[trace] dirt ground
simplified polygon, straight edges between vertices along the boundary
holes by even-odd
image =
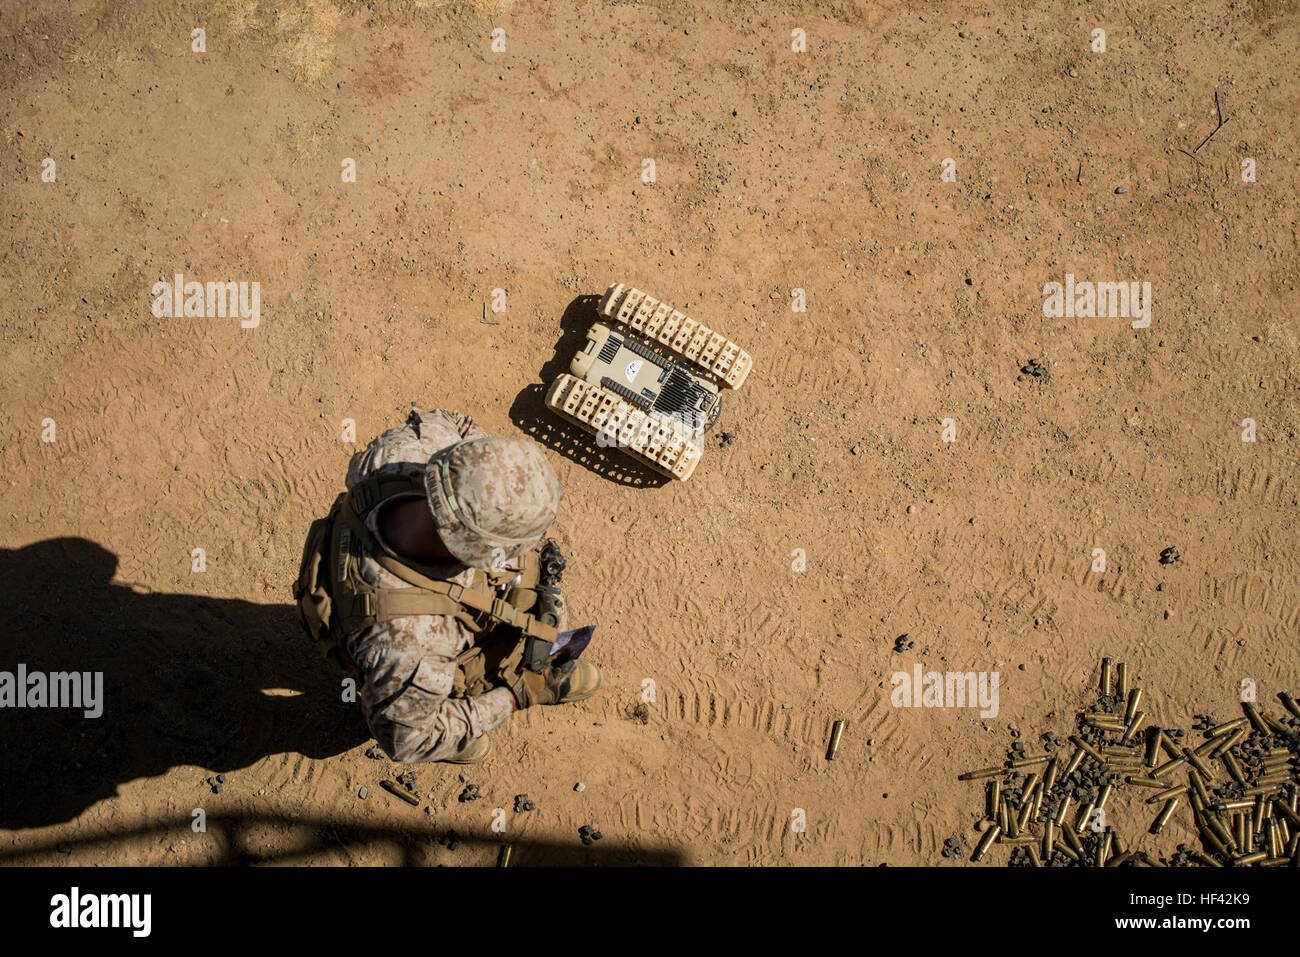
[[[0,860],[12,864],[400,863],[491,864],[506,840],[520,863],[939,864],[945,838],[971,843],[984,792],[956,774],[1000,762],[1013,736],[1072,732],[1071,712],[1093,694],[1103,654],[1128,663],[1152,723],[1190,729],[1195,712],[1234,718],[1244,678],[1276,715],[1278,691],[1300,693],[1297,426],[1297,2],[909,4],[895,2],[472,4],[306,0],[282,15],[267,1],[0,4],[3,385],[0,390],[5,638],[0,668],[103,670],[105,715],[8,709],[0,713]],[[605,691],[586,705],[528,710],[494,733],[495,756],[466,773],[485,799],[459,803],[458,767],[414,766],[423,805],[412,809],[379,787],[402,770],[364,753],[373,741],[296,628],[289,594],[306,528],[340,490],[349,457],[415,403],[467,412],[490,431],[542,441],[566,488],[556,533],[571,558],[564,580],[573,624],[594,623]],[[655,482],[545,410],[541,392],[581,343],[596,297],[614,280],[632,283],[708,322],[752,351],[755,371],[727,403],[702,463],[688,483]],[[152,287],[179,272],[188,280],[260,282],[261,320],[154,317]],[[891,706],[891,675],[924,669],[999,673],[999,712]],[[1076,279],[1151,282],[1153,321],[1044,316],[1044,285]],[[1193,833],[1182,815],[1139,846],[1162,854]],[[1113,815],[1137,835],[1151,813],[1119,798]],[[837,758],[824,756],[834,720],[847,722]],[[604,837],[584,848],[582,824]]]

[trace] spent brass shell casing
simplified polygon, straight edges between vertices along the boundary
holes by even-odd
[[[1032,800],[1028,800],[1023,803],[1017,819],[1017,831],[1024,831],[1028,826],[1034,811],[1034,804]]]
[[[1002,775],[1006,773],[1006,769],[1002,767],[994,767],[963,773],[958,775],[958,780],[965,781],[983,779]]]
[[[1132,740],[1145,719],[1145,712],[1138,711],[1132,718],[1126,727],[1125,731],[1120,743],[1125,744]]]
[[[1281,856],[1283,852],[1283,846],[1277,819],[1269,819],[1267,830],[1268,834],[1269,856],[1272,858],[1277,858]]]
[[[1059,757],[1053,757],[1046,770],[1043,777],[1044,789],[1049,792],[1052,790],[1056,782],[1060,766],[1060,761]]]
[[[1232,833],[1235,843],[1238,848],[1244,848],[1248,846],[1249,838],[1249,826],[1248,815],[1244,813],[1238,813],[1233,815],[1232,822]]]
[[[1009,837],[1005,833],[997,839],[996,843],[1003,845],[1014,846],[1037,846],[1039,842],[1039,838],[1029,835],[1024,835],[1016,837]]]
[[[1117,827],[1112,825],[1107,828],[1110,834],[1111,840],[1111,854],[1116,855],[1123,854],[1127,849],[1125,844]]]
[[[1001,800],[1001,781],[995,778],[989,782],[986,790],[988,815],[990,819],[996,819],[998,815],[998,811]]]
[[[1242,702],[1242,708],[1251,726],[1260,734],[1271,734],[1271,730],[1263,721],[1258,711],[1252,703],[1248,702]]]
[[[1219,739],[1220,743],[1211,753],[1211,758],[1218,758],[1229,752],[1230,748],[1234,746],[1248,735],[1245,727],[1240,727],[1229,734]]]
[[[1285,735],[1290,733],[1290,728],[1266,712],[1260,712],[1260,716],[1264,723],[1270,728],[1272,733]]]
[[[419,797],[409,792],[404,788],[388,780],[381,781],[381,787],[412,806],[418,806],[420,802]]]
[[[1163,828],[1176,809],[1180,802],[1180,798],[1173,798],[1166,802],[1155,819],[1150,829],[1150,833],[1155,834],[1160,834]]]
[[[1128,695],[1124,718],[1125,723],[1128,724],[1138,712],[1138,707],[1142,694],[1142,689],[1138,688],[1132,690]]]
[[[1095,759],[1100,763],[1105,763],[1101,754],[1089,744],[1076,735],[1071,735],[1068,740],[1087,754]]]
[[[1136,856],[1135,852],[1126,852],[1118,855],[1107,861],[1105,867],[1118,867],[1134,859]]]
[[[1072,860],[1079,861],[1081,857],[1071,846],[1060,837],[1056,837],[1053,845],[1055,849],[1060,851]]]
[[[513,850],[513,845],[507,844],[501,847],[498,854],[497,867],[504,868],[509,866]]]
[[[1213,783],[1213,775],[1208,765],[1204,762],[1200,756],[1195,754],[1191,749],[1185,748],[1182,751],[1183,756],[1192,767],[1195,768],[1205,783]]]
[[[1104,657],[1101,664],[1100,695],[1104,697],[1112,695],[1112,661],[1109,657]]]
[[[1041,867],[1041,861],[1036,848],[1034,844],[1029,844],[1026,849],[1032,867]]]
[[[1295,717],[1300,718],[1300,705],[1288,692],[1279,692],[1278,698],[1286,709]]]
[[[1188,789],[1187,785],[1179,785],[1158,793],[1146,799],[1145,803],[1151,804],[1165,801],[1183,794],[1187,793]]]
[[[1042,840],[1042,854],[1044,860],[1050,860],[1055,842],[1055,824],[1050,820],[1045,823]]]
[[[1163,789],[1168,786],[1168,782],[1145,776],[1130,776],[1126,779],[1129,784],[1141,787],[1145,787]]]
[[[1067,776],[1074,773],[1082,762],[1085,755],[1084,749],[1076,747],[1065,767],[1063,773]]]
[[[1252,800],[1242,800],[1227,802],[1223,802],[1215,805],[1216,809],[1223,811],[1234,811],[1244,809],[1253,809],[1256,801]]]
[[[1247,723],[1247,718],[1242,717],[1215,726],[1209,729],[1209,734],[1210,738],[1214,738],[1219,737],[1238,728]]]
[[[1109,828],[1102,835],[1097,845],[1096,860],[1096,866],[1103,867],[1111,855],[1112,833]]]
[[[1274,810],[1294,826],[1300,828],[1300,814],[1288,806],[1286,802],[1279,800],[1274,800]]]
[[[1151,777],[1158,779],[1162,779],[1170,775],[1181,766],[1186,763],[1186,759],[1180,756],[1158,767],[1151,772]]]
[[[1189,771],[1188,780],[1193,792],[1199,799],[1204,806],[1208,806],[1212,803],[1208,793],[1205,788],[1203,780],[1200,774],[1193,771]]]
[[[1010,767],[1015,769],[1032,766],[1045,763],[1051,760],[1051,755],[1044,754],[1044,755],[1026,757],[1014,760],[1010,762]]]
[[[1090,822],[1093,810],[1095,809],[1095,801],[1091,801],[1087,804],[1082,806],[1078,818],[1076,819],[1075,826],[1076,833],[1083,834]]]
[[[1252,812],[1251,825],[1251,834],[1261,834],[1264,829],[1266,802],[1261,794],[1256,799]]]
[[[1220,755],[1221,762],[1222,761],[1232,777],[1239,783],[1245,783],[1245,778],[1241,768],[1235,757],[1229,752],[1225,752]]]
[[[1248,866],[1265,860],[1268,856],[1264,850],[1233,858],[1234,865],[1239,866]]]
[[[1004,813],[1006,818],[1006,823],[1004,826],[1004,836],[1015,837],[1018,833],[1018,829],[1016,825],[1018,813],[1016,808],[1013,807],[1005,791],[1000,798],[1000,813]]]
[[[1158,760],[1160,749],[1160,742],[1163,735],[1162,729],[1158,728],[1148,729],[1144,763],[1148,767],[1154,767]]]
[[[1122,700],[1128,695],[1127,679],[1128,670],[1126,663],[1118,663],[1116,670],[1116,677],[1115,696]]]
[[[1067,844],[1073,849],[1080,859],[1084,856],[1085,850],[1078,836],[1072,828],[1066,827],[1061,829],[1062,836]]]
[[[1060,802],[1052,819],[1055,824],[1059,827],[1063,827],[1071,802],[1071,795],[1066,795]]]
[[[1222,823],[1217,818],[1207,815],[1204,819],[1204,824],[1216,837],[1225,848],[1230,848],[1235,844],[1235,840]]]
[[[1181,751],[1174,744],[1168,736],[1163,736],[1161,740],[1162,748],[1170,759],[1176,759],[1182,756]]]
[[[1022,803],[1031,802],[1040,784],[1040,776],[1036,771],[1027,776],[1021,786],[1021,797]]]
[[[1121,717],[1117,715],[1090,715],[1085,718],[1086,723],[1095,728],[1106,731],[1119,731],[1123,729],[1125,725]]]
[[[1283,769],[1276,771],[1270,771],[1256,778],[1253,783],[1258,784],[1282,783],[1291,779],[1291,771]]]
[[[974,863],[981,860],[989,848],[1001,833],[1001,829],[998,825],[994,824],[983,833],[975,849],[971,859]]]
[[[1000,827],[1005,835],[1009,831],[1010,825],[1011,815],[1006,804],[1000,801],[996,811],[990,818]]]
[[[1226,842],[1222,840],[1204,823],[1199,829],[1200,837],[1216,852],[1225,856],[1230,856],[1230,852]]]
[[[1213,752],[1217,751],[1218,747],[1222,742],[1223,738],[1211,738],[1204,742],[1191,752],[1201,757],[1208,756],[1213,757]]]
[[[845,720],[836,720],[833,724],[826,756],[826,760],[833,760],[837,754],[845,724]]]
[[[1112,784],[1105,784],[1100,788],[1095,804],[1095,809],[1104,809],[1107,800],[1112,792]]]
[[[1277,792],[1279,785],[1275,783],[1271,784],[1265,784],[1248,787],[1242,790],[1242,796],[1247,797],[1254,797],[1262,795],[1273,795]]]
[[[1289,765],[1291,760],[1291,756],[1289,752],[1282,752],[1266,755],[1261,760],[1261,765],[1267,768],[1283,767]]]
[[[1191,852],[1191,856],[1206,866],[1217,867],[1223,867],[1222,863],[1210,856],[1198,850]]]

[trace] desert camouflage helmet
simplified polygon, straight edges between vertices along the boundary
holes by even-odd
[[[536,443],[497,435],[464,440],[433,455],[425,469],[426,494],[442,541],[456,559],[471,568],[492,568],[530,548],[540,545],[550,524],[554,521],[562,494],[559,479]]]

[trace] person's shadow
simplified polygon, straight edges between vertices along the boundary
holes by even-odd
[[[87,719],[82,708],[18,708],[0,693],[0,829],[44,826],[70,820],[98,801],[116,794],[119,783],[160,775],[176,765],[194,765],[220,772],[243,768],[267,756],[288,751],[316,758],[333,757],[370,739],[358,706],[342,701],[340,672],[319,658],[299,627],[293,606],[178,594],[149,594],[112,582],[118,558],[96,543],[80,538],[58,538],[0,552],[0,613],[5,619],[0,644],[0,671],[16,677],[20,663],[32,672],[102,672],[102,716]]]
[[[568,371],[570,362],[587,341],[586,332],[599,317],[597,309],[601,296],[583,295],[572,300],[560,319],[560,337],[552,358],[544,364],[539,373],[541,382],[528,385],[518,393],[509,411],[510,419],[525,434],[559,454],[609,480],[632,487],[651,488],[661,487],[669,481],[667,477],[615,448],[601,448],[594,435],[562,418],[546,406],[545,395],[557,376]]]

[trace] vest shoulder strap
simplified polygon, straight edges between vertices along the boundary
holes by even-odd
[[[472,612],[518,629],[525,635],[554,642],[558,636],[558,630],[498,596],[485,576],[476,570],[468,587],[449,581],[430,578],[389,553],[366,526],[362,517],[389,497],[424,487],[414,479],[398,477],[388,482],[375,482],[365,488],[380,490],[380,497],[367,507],[344,506],[338,515],[351,531],[365,544],[376,563],[411,587],[403,589],[354,587],[354,607],[347,609],[348,617],[381,620],[405,615],[442,614],[462,616],[462,620],[472,620]],[[348,494],[349,498],[371,480],[373,476],[356,485]],[[362,494],[367,498],[375,492],[367,491]]]

